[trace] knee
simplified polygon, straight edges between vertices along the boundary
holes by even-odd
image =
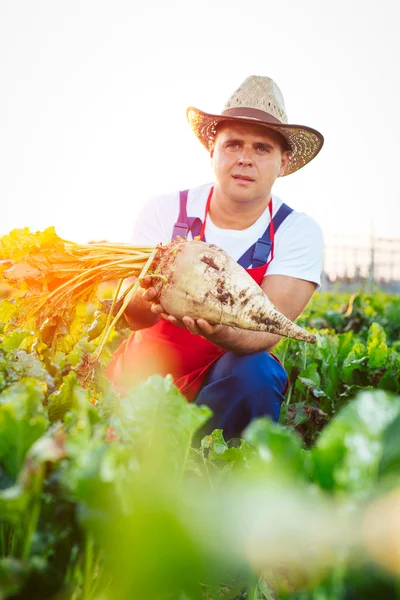
[[[287,381],[287,374],[281,363],[272,356],[267,351],[246,355],[239,356],[235,362],[234,373],[235,378],[248,385],[250,383],[253,390],[264,390],[274,388],[283,394]]]

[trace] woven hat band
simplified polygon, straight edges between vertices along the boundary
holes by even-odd
[[[261,110],[247,107],[239,107],[223,110],[222,114],[228,117],[239,117],[250,118],[267,123],[282,125],[282,123],[280,120],[266,112]]]

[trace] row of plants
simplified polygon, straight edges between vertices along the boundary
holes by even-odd
[[[79,382],[79,371],[87,355],[95,351],[98,341],[94,318],[104,318],[91,303],[80,308],[85,327],[80,340],[70,349],[52,354],[36,333],[28,330],[7,331],[7,301],[0,306],[0,488],[0,599],[104,600],[201,600],[234,599],[347,600],[362,598],[399,598],[400,553],[398,527],[400,508],[400,404],[399,299],[386,296],[345,296],[318,294],[302,318],[301,324],[318,332],[316,346],[283,340],[277,349],[292,382],[278,425],[264,418],[251,423],[238,444],[227,443],[219,429],[201,440],[196,435],[210,415],[208,408],[188,404],[169,380],[154,376],[120,399],[102,373],[114,349],[129,332],[122,326],[114,332],[102,356],[96,380],[86,387]]]
[[[318,342],[314,345],[293,343],[289,340],[283,340],[277,348],[277,353],[289,374],[290,387],[282,415],[282,422],[297,429],[307,444],[313,443],[321,429],[335,415],[337,411],[360,391],[367,389],[381,389],[400,394],[400,297],[377,293],[371,296],[361,292],[355,295],[326,293],[316,295],[299,320],[299,324],[317,331]]]

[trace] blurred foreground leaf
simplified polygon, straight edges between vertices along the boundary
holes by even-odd
[[[323,488],[351,492],[366,492],[373,489],[376,485],[383,446],[383,438],[386,427],[392,423],[400,413],[400,398],[383,391],[368,392],[364,391],[354,400],[342,409],[323,431],[313,449],[312,454],[315,461],[315,478]]]
[[[16,477],[23,463],[26,454],[31,446],[46,430],[49,424],[43,405],[44,394],[46,387],[43,382],[33,379],[26,379],[10,386],[0,394],[0,460],[11,476]]]

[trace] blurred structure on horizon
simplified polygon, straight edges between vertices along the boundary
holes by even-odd
[[[324,265],[323,270],[321,291],[332,290],[348,291],[361,289],[372,292],[376,287],[389,293],[400,293],[400,238],[384,238],[380,237],[355,235],[351,237],[341,234],[325,235]]]

